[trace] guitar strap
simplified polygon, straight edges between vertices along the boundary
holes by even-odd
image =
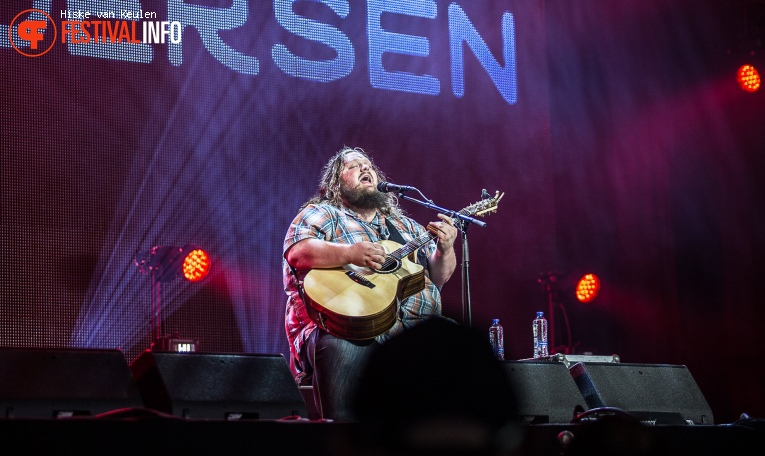
[[[407,243],[406,242],[400,233],[390,220],[390,219],[386,217],[385,222],[389,232],[389,239],[403,245]]]
[[[294,277],[296,281],[296,286],[299,296],[304,303],[308,303],[305,299],[303,281],[300,277],[297,270],[293,266],[287,262],[291,272]]]
[[[405,245],[407,242],[400,233],[390,220],[390,219],[386,217],[385,222],[389,232],[389,239],[403,245]],[[428,266],[427,257],[423,249],[417,249],[417,262],[424,267],[429,270]]]

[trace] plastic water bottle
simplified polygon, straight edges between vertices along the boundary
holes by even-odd
[[[536,358],[540,358],[549,356],[548,347],[548,324],[547,320],[544,316],[544,312],[538,311],[536,317],[533,321],[533,357]]]
[[[493,319],[489,331],[489,340],[494,353],[498,360],[504,361],[504,353],[503,328],[500,324],[498,319]]]

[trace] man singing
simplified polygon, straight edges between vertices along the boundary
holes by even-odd
[[[285,327],[290,345],[292,370],[297,382],[304,385],[310,380],[313,387],[315,404],[322,418],[343,421],[355,421],[350,403],[357,381],[371,350],[395,335],[429,318],[440,316],[442,311],[440,289],[450,278],[456,267],[456,259],[453,245],[458,231],[449,217],[438,213],[439,221],[429,223],[427,229],[403,214],[394,194],[380,192],[376,186],[386,178],[362,148],[345,147],[332,157],[324,167],[317,195],[304,204],[287,231],[284,242],[284,287],[288,296],[285,319]],[[434,237],[417,251],[417,262],[425,268],[425,288],[403,300],[398,307],[394,324],[380,335],[362,340],[350,339],[331,334],[316,323],[308,303],[302,300],[300,282],[311,269],[337,268],[347,265],[375,269],[381,269],[386,259],[386,251],[378,241],[389,240],[403,244],[423,235],[429,231]]]

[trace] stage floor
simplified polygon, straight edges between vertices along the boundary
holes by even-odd
[[[171,455],[175,456],[301,454],[320,455],[401,454],[406,452],[390,450],[366,438],[366,431],[360,423],[339,423],[302,419],[225,421],[221,420],[197,420],[136,413],[131,416],[107,417],[79,417],[56,419],[0,419],[0,448],[8,455],[72,454],[85,455]],[[761,421],[730,425],[647,426],[639,424],[604,420],[595,422],[570,424],[518,425],[505,435],[503,446],[495,451],[476,453],[498,455],[625,455],[725,455],[762,454],[761,446],[765,436],[765,428]],[[451,451],[409,452],[409,454],[472,454],[452,448]]]

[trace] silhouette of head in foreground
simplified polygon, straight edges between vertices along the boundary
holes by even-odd
[[[483,334],[444,318],[433,318],[403,332],[382,345],[372,353],[364,370],[354,398],[354,413],[359,423],[358,441],[361,445],[394,454],[493,454],[502,449],[506,450],[520,440],[515,393],[501,364],[494,356],[487,338]]]

